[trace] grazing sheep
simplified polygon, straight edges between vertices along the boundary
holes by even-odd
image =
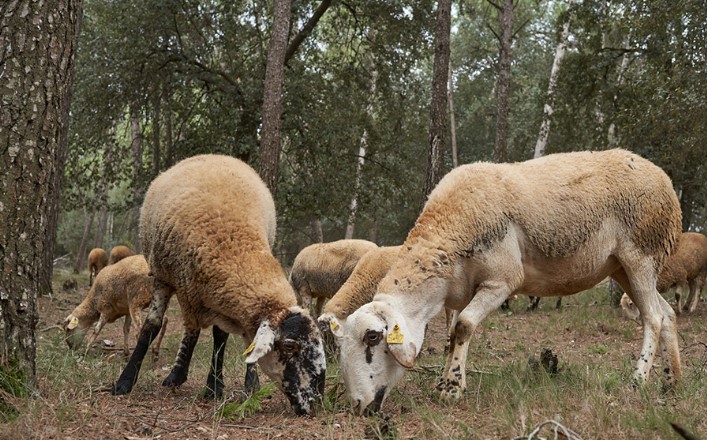
[[[108,265],[108,256],[103,248],[93,248],[89,253],[88,259],[89,279],[89,286],[92,286],[93,282],[93,278],[105,267]]]
[[[123,245],[119,245],[111,248],[108,264],[114,264],[123,259],[129,256],[136,255],[129,247]]]
[[[300,301],[300,305],[306,310],[311,310],[312,300],[316,298],[316,309],[315,316],[319,316],[325,301],[333,296],[350,276],[360,258],[368,252],[378,248],[376,244],[366,240],[352,239],[347,239],[326,243],[316,243],[308,246],[301,250],[294,260],[290,276],[290,281]]]
[[[644,340],[633,381],[646,382],[658,347],[662,350],[667,384],[672,384],[682,377],[674,311],[655,289],[658,273],[680,234],[681,210],[669,178],[661,169],[635,154],[619,149],[600,152],[582,152],[551,155],[521,163],[507,164],[478,163],[458,167],[444,177],[430,195],[424,209],[407,238],[395,264],[380,283],[373,300],[349,316],[341,344],[342,373],[355,413],[378,412],[386,396],[402,377],[406,368],[411,368],[423,342],[425,325],[445,306],[461,311],[451,335],[451,347],[438,388],[444,398],[459,398],[464,390],[467,350],[472,335],[484,318],[515,292],[536,296],[572,294],[592,287],[609,275],[616,279],[635,301],[643,316]],[[449,287],[460,272],[468,279],[463,293]]]
[[[324,349],[316,323],[307,312],[297,305],[295,295],[280,265],[271,252],[276,230],[274,204],[268,189],[254,170],[240,160],[222,155],[200,155],[181,161],[155,179],[147,191],[141,211],[140,228],[141,244],[155,280],[151,305],[137,345],[127,365],[112,390],[113,394],[125,394],[131,391],[148,346],[159,330],[170,297],[175,293],[181,306],[185,331],[175,364],[163,386],[176,387],[186,381],[190,360],[201,329],[213,325],[214,347],[211,371],[207,380],[206,397],[220,396],[223,389],[222,369],[224,348],[229,333],[238,334],[251,343],[247,351],[246,390],[254,386],[256,362],[281,387],[297,414],[309,414],[323,391],[325,375]]]
[[[675,287],[676,312],[684,311],[691,313],[695,310],[707,277],[707,237],[700,233],[686,232],[681,235],[680,240],[674,253],[667,258],[664,266],[660,272],[656,286],[659,293],[664,293]],[[638,319],[638,311],[628,295],[624,294],[620,302],[623,314],[630,319]],[[687,300],[681,307],[681,292],[690,291]]]
[[[75,349],[81,344],[89,327],[98,320],[98,322],[87,344],[87,349],[91,346],[106,323],[111,323],[125,315],[123,330],[124,336],[123,352],[129,355],[129,337],[131,322],[135,327],[137,335],[142,324],[141,310],[147,308],[151,300],[152,281],[148,274],[149,268],[145,259],[141,254],[123,259],[119,263],[108,266],[98,274],[94,284],[83,300],[64,321],[63,327],[66,335],[66,341],[70,348]],[[161,337],[153,347],[153,356],[158,356]],[[163,335],[166,327],[166,319],[160,334]]]

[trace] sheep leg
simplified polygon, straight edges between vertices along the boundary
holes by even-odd
[[[511,288],[504,282],[488,282],[483,284],[469,304],[459,313],[458,320],[451,335],[450,342],[451,347],[446,362],[443,375],[436,388],[441,393],[441,397],[446,400],[459,399],[466,388],[466,362],[471,335],[481,322],[492,312],[498,309],[503,302],[511,293]]]
[[[316,301],[315,310],[315,314],[314,316],[315,318],[321,315],[322,310],[324,302],[325,302],[325,298],[320,296],[321,297],[317,297]]]
[[[685,304],[683,310],[690,313],[694,312],[696,308],[700,298],[702,289],[705,283],[706,275],[700,275],[689,281],[690,292]]]
[[[676,308],[675,306],[676,313],[680,314],[681,310],[682,291],[683,289],[682,285],[677,285],[675,288],[675,298]]]
[[[258,391],[260,388],[259,380],[257,370],[257,364],[253,363],[251,364],[246,364],[246,372],[244,390],[246,394],[251,395]]]
[[[166,332],[167,327],[169,320],[167,316],[164,316],[162,326],[156,341],[152,347],[153,361],[157,360],[159,357],[159,352],[163,338]]]
[[[529,304],[527,310],[528,311],[532,311],[537,310],[541,297],[529,296]]]
[[[124,340],[123,349],[125,356],[129,356],[130,352],[129,343],[129,337],[132,320],[130,314],[125,316],[123,327]]]
[[[655,288],[656,282],[656,276],[652,266],[652,262],[646,261],[634,268],[631,276],[625,269],[620,269],[611,275],[622,287],[639,311],[643,325],[643,342],[639,358],[633,374],[634,386],[645,383],[648,378],[660,341],[661,329],[665,312],[659,300],[661,297]],[[666,348],[672,351],[671,347]]]
[[[459,313],[458,311],[450,308],[445,308],[445,314],[447,333],[447,340],[445,345],[444,352],[449,357],[452,338],[453,329],[458,319]],[[449,365],[448,361],[445,365]],[[445,371],[443,374],[447,373]]]
[[[672,387],[681,377],[681,370],[679,344],[677,330],[676,314],[668,303],[659,295],[660,304],[663,311],[662,325],[660,333],[660,342],[662,359],[663,359],[664,382],[667,387]]]
[[[177,387],[184,383],[187,379],[190,364],[194,349],[198,340],[200,333],[200,328],[195,329],[185,328],[184,334],[181,341],[179,350],[173,367],[168,377],[164,379],[162,385],[166,387]]]
[[[93,344],[97,338],[100,332],[106,323],[107,322],[105,316],[101,315],[93,331],[88,340],[84,354],[85,355]]]
[[[128,394],[132,389],[137,379],[145,355],[150,345],[158,334],[162,326],[163,317],[174,289],[167,285],[159,281],[155,280],[153,290],[152,299],[148,310],[148,314],[143,324],[138,341],[127,364],[116,383],[112,386],[111,393],[114,395],[121,395]]]
[[[312,297],[312,295],[308,292],[302,292],[301,297],[302,305],[301,305],[304,310],[311,313]]]
[[[204,391],[203,396],[208,399],[220,399],[223,394],[224,385],[223,374],[223,364],[225,349],[229,334],[215,325],[213,327],[213,349],[211,365],[207,380],[207,387]]]

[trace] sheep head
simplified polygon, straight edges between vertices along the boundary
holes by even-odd
[[[88,329],[91,323],[82,322],[79,318],[72,313],[68,316],[65,319],[62,327],[65,333],[65,340],[70,349],[76,349],[80,346],[84,339]]]
[[[246,351],[246,364],[258,362],[265,373],[280,386],[297,415],[311,415],[315,402],[320,400],[324,390],[326,363],[323,345],[318,328],[313,318],[299,307],[291,307],[286,317],[276,327],[268,319],[262,322],[251,345]]]
[[[391,389],[399,382],[407,368],[411,368],[424,337],[424,325],[412,325],[394,308],[385,302],[378,299],[361,307],[348,318],[344,334],[340,341],[341,348],[340,361],[343,377],[352,405],[353,411],[361,415],[378,412]]]

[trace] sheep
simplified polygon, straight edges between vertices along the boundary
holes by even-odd
[[[561,153],[514,164],[477,163],[461,166],[448,173],[432,191],[423,210],[406,239],[396,262],[380,283],[373,300],[349,316],[341,342],[340,365],[353,410],[360,414],[379,411],[387,395],[412,365],[423,342],[425,325],[445,306],[461,311],[451,333],[451,347],[437,389],[444,399],[458,399],[466,387],[465,371],[468,345],[473,332],[488,314],[497,309],[513,292],[543,297],[548,292],[562,297],[591,287],[610,275],[619,282],[637,304],[643,317],[644,341],[634,375],[635,386],[647,380],[659,343],[662,351],[666,384],[672,385],[682,377],[675,313],[655,289],[658,271],[674,247],[681,228],[681,210],[669,177],[654,164],[628,151],[617,149],[600,152]],[[467,280],[463,293],[449,288],[449,280],[457,280],[461,273]]]
[[[111,248],[108,264],[114,264],[123,259],[127,257],[136,254],[128,247],[123,245],[119,245]]]
[[[109,265],[98,274],[94,283],[84,299],[64,320],[63,327],[66,337],[66,341],[70,348],[75,349],[80,345],[84,338],[88,329],[93,323],[98,322],[87,344],[86,350],[91,346],[106,323],[111,323],[125,315],[123,330],[124,336],[123,352],[129,356],[129,335],[132,322],[138,333],[142,324],[141,310],[147,308],[151,300],[151,291],[152,281],[148,275],[149,269],[145,259],[142,254],[122,259],[119,263]],[[166,318],[158,341],[153,348],[153,357],[158,357],[161,337],[166,329]]]
[[[316,243],[308,246],[301,250],[294,260],[290,275],[290,281],[300,301],[298,301],[304,309],[311,310],[312,299],[317,298],[315,316],[320,316],[323,303],[334,295],[349,277],[361,257],[368,252],[378,248],[376,244],[366,240],[352,239],[346,239],[327,243]]]
[[[251,167],[236,158],[219,155],[200,155],[183,160],[157,177],[148,188],[141,210],[140,225],[141,244],[154,279],[152,301],[136,347],[112,390],[113,395],[125,394],[131,391],[147,349],[160,327],[169,299],[176,293],[182,311],[184,334],[173,369],[162,385],[176,388],[186,381],[189,364],[201,328],[214,326],[214,352],[204,397],[220,397],[223,389],[222,369],[224,348],[229,333],[238,334],[251,343],[246,352],[246,392],[255,388],[255,362],[281,387],[297,415],[311,414],[314,403],[323,393],[326,366],[323,346],[317,325],[307,311],[297,305],[295,295],[282,268],[271,252],[276,230],[276,214],[273,199],[263,181]]]
[[[89,252],[88,259],[89,281],[89,288],[93,283],[93,279],[102,269],[108,265],[108,257],[104,249],[100,248],[94,248]]]
[[[664,293],[675,287],[676,313],[683,311],[691,313],[695,310],[707,276],[707,237],[701,233],[685,232],[681,236],[675,252],[667,260],[659,275],[656,286],[659,293]],[[638,319],[638,311],[629,297],[624,293],[620,302],[623,315],[630,319]],[[681,308],[681,291],[690,291],[686,303]]]
[[[358,262],[350,276],[328,303],[324,307],[323,312],[318,319],[321,332],[332,332],[338,342],[343,336],[347,318],[357,309],[372,300],[379,283],[390,269],[397,258],[402,246],[379,247],[366,253]],[[461,290],[465,288],[463,274],[458,273],[457,283],[451,283],[449,288]],[[446,326],[449,330],[453,318],[454,311],[445,307]]]

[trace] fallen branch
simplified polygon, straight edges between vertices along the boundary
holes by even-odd
[[[540,437],[535,437],[541,430],[544,426],[549,425],[553,425],[554,440],[561,438],[571,440],[582,440],[580,436],[575,432],[554,420],[546,420],[538,425],[528,436],[521,436],[513,438],[513,440],[530,440]],[[565,437],[557,437],[560,433]]]

